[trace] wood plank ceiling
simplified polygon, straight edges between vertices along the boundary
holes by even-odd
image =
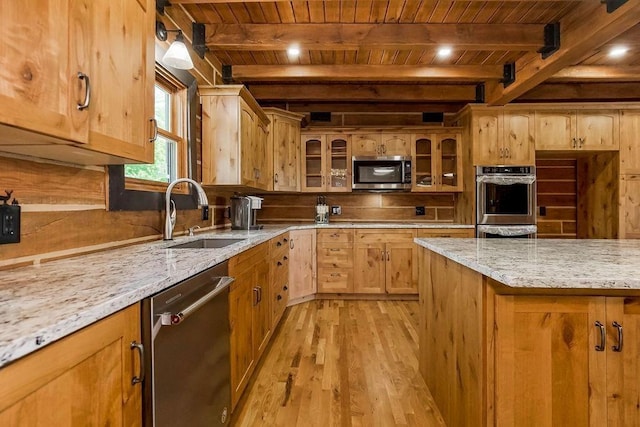
[[[192,21],[205,24],[206,43],[210,54],[223,65],[230,65],[234,81],[245,83],[261,104],[297,106],[308,111],[322,105],[379,104],[381,109],[442,109],[448,104],[457,106],[476,100],[476,85],[484,84],[486,102],[494,104],[532,100],[639,100],[640,55],[640,0],[549,0],[543,1],[521,0],[394,0],[390,1],[364,0],[341,1],[172,0],[166,14],[184,13]],[[544,25],[560,22],[561,45],[559,50],[544,60],[537,51],[544,45]],[[502,82],[504,64],[515,63],[516,80],[506,87]],[[608,55],[610,47],[624,44],[629,49],[625,56],[616,59]],[[300,47],[299,57],[288,56],[287,49],[291,44]],[[451,48],[451,55],[443,58],[437,52],[443,45]],[[618,9],[608,13],[607,6]]]

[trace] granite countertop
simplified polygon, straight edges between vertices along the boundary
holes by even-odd
[[[168,242],[162,240],[79,256],[32,266],[3,271],[0,288],[0,367],[74,332],[117,311],[165,289],[202,271],[289,230],[299,229],[330,228],[473,228],[473,226],[442,223],[421,224],[416,223],[333,223],[326,225],[266,225],[263,230],[251,231],[225,229],[198,234],[193,237],[180,237]],[[223,238],[227,237],[247,239],[221,249],[170,249],[169,246],[208,237]]]
[[[615,290],[640,290],[640,240],[580,240],[558,239],[489,239],[417,238],[415,243],[506,285],[513,288]]]

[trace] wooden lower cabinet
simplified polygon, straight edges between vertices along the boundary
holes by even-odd
[[[41,425],[46,426],[81,425],[118,425],[133,426],[142,424],[141,383],[132,384],[132,379],[140,374],[140,358],[136,350],[131,348],[132,341],[140,343],[140,306],[135,304],[19,360],[0,370],[0,426]]]
[[[557,295],[504,295],[505,287],[497,282],[446,258],[425,249],[420,249],[420,370],[447,425],[454,426],[640,426],[640,297]]]
[[[316,264],[316,229],[308,229],[306,230],[294,230],[290,231],[290,253],[289,276],[289,296],[291,302],[306,297],[314,295],[317,289]]]
[[[289,277],[290,237],[288,232],[270,240],[270,284],[271,317],[272,329],[276,327],[284,312],[289,299]]]
[[[416,246],[413,240],[417,234],[414,229],[399,230],[379,229],[367,229],[365,230],[356,230],[354,248],[354,293],[363,293],[417,294],[417,269]]]
[[[246,387],[253,371],[269,340],[272,326],[269,295],[270,290],[268,257],[269,249],[268,243],[264,243],[234,257],[229,262],[229,274],[236,279],[231,285],[229,296],[229,304],[231,375],[231,392],[232,408],[235,408],[242,393]]]
[[[317,258],[318,280],[318,293],[352,293],[354,289],[353,270],[354,264],[353,245],[354,231],[351,229],[325,229],[317,231]]]

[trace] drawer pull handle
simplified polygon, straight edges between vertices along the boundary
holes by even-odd
[[[283,265],[282,262],[278,261],[277,264],[277,266],[282,266]]]
[[[600,342],[599,344],[595,346],[595,350],[598,351],[603,351],[605,350],[606,340],[606,332],[605,327],[600,321],[596,321],[595,324],[596,327],[599,328],[600,336]]]
[[[340,250],[336,248],[330,248],[329,250],[332,252],[337,252]]]
[[[331,273],[330,276],[333,277],[338,277],[341,275],[338,273]]]
[[[278,247],[282,246],[282,242],[279,242],[279,240],[276,244],[277,248]]]
[[[287,238],[283,238],[283,242],[286,242],[284,243],[288,242],[288,239]]]
[[[284,287],[283,285],[283,290],[286,291],[288,290],[288,286],[286,284]]]
[[[290,239],[289,244],[290,249],[294,249],[294,239]]]
[[[618,340],[616,345],[612,346],[612,350],[615,352],[621,352],[623,347],[623,331],[621,323],[620,325],[617,321],[613,321],[611,325],[617,329]]]
[[[142,343],[137,343],[136,341],[132,341],[129,348],[133,351],[135,350],[139,353],[140,361],[140,366],[138,375],[132,378],[131,383],[133,385],[144,382],[145,376],[145,366],[144,347]]]
[[[289,260],[288,259],[288,256],[284,256],[283,259],[285,261]]]

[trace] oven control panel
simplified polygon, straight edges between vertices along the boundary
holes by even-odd
[[[495,174],[526,175],[535,174],[535,166],[477,166],[476,173],[478,175]]]

